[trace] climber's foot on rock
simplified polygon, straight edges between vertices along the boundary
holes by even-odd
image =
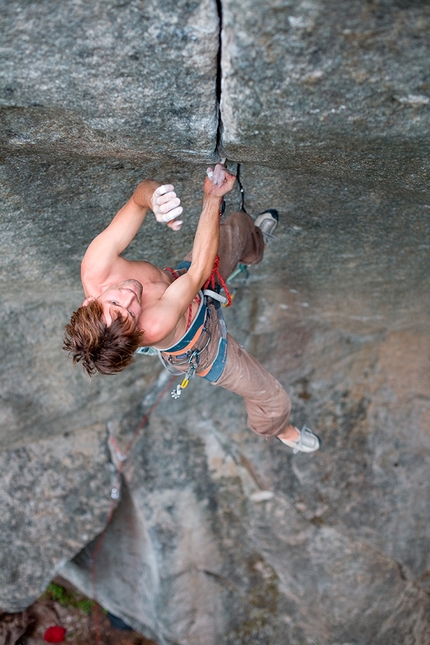
[[[285,445],[293,449],[293,453],[304,452],[309,453],[318,450],[321,444],[319,437],[313,433],[311,429],[304,425],[300,431],[290,424],[289,424],[285,430],[277,438]]]

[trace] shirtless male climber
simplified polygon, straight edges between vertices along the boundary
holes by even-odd
[[[226,332],[216,301],[203,295],[201,289],[211,275],[215,260],[219,256],[219,272],[224,282],[240,262],[246,265],[259,263],[263,257],[265,240],[277,227],[277,211],[270,210],[260,215],[255,222],[245,211],[232,213],[221,225],[219,215],[223,196],[232,189],[236,178],[223,165],[219,164],[209,170],[203,186],[203,206],[195,236],[192,251],[176,269],[161,269],[145,261],[128,261],[120,255],[135,237],[150,208],[158,221],[177,232],[184,223],[179,219],[183,210],[172,185],[162,185],[152,180],[144,180],[138,185],[129,201],[121,208],[107,228],[91,242],[82,260],[81,275],[85,299],[66,327],[64,346],[75,362],[81,362],[88,373],[114,374],[121,371],[132,362],[136,350],[144,345],[156,348],[163,361],[188,377],[196,374],[243,397],[246,405],[248,426],[256,434],[265,438],[276,437],[296,452],[313,452],[321,446],[318,438],[306,425],[300,431],[288,422],[291,406],[290,398],[279,382],[255,359]]]

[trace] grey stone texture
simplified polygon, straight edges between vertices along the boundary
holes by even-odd
[[[0,607],[4,612],[27,608],[59,571],[91,596],[91,553],[100,546],[96,561],[97,599],[108,609],[161,645],[427,645],[430,641],[429,600],[430,587],[429,532],[430,399],[428,134],[429,130],[428,44],[429,4],[422,2],[222,2],[219,9],[214,2],[38,2],[13,0],[2,4],[1,70],[0,365]],[[247,431],[241,399],[200,380],[192,383],[177,402],[165,396],[140,434],[124,467],[120,498],[102,544],[99,539],[109,513],[118,459],[110,441],[114,436],[122,451],[166,382],[157,360],[139,357],[122,375],[87,379],[61,350],[63,327],[83,297],[79,279],[80,261],[89,242],[109,221],[144,176],[174,184],[185,208],[185,225],[176,235],[149,217],[125,255],[172,267],[189,250],[200,210],[202,183],[207,163],[214,160],[217,152],[240,164],[246,208],[254,216],[268,206],[279,209],[280,228],[262,263],[233,283],[234,301],[226,316],[230,331],[284,384],[293,399],[293,423],[311,425],[324,441],[320,453],[294,456],[277,441],[266,442]],[[228,195],[228,212],[239,206],[239,190]],[[220,71],[217,64],[220,8],[222,22]],[[218,80],[221,88],[220,129],[216,101]]]
[[[2,607],[10,611],[17,611],[31,604],[52,578],[52,572],[79,551],[84,543],[104,527],[110,505],[109,498],[103,494],[115,480],[114,468],[107,461],[104,425],[96,424],[75,433],[64,432],[62,436],[57,436],[55,440],[41,439],[1,453],[2,490],[1,495],[1,558],[0,562]]]
[[[359,363],[366,363],[377,342],[362,343],[321,330],[319,342],[313,339],[302,350],[301,363],[335,342],[340,346],[329,370],[342,369],[342,379],[334,389],[322,364],[318,364],[304,399],[303,381],[288,381],[295,405],[295,421],[305,416],[323,431],[324,444],[320,455],[292,457],[278,442],[257,439],[243,426],[244,405],[235,396],[217,389],[209,396],[207,383],[196,381],[179,402],[164,399],[141,434],[125,467],[123,496],[96,560],[97,597],[111,612],[121,615],[130,625],[163,645],[173,643],[292,643],[426,643],[430,634],[428,621],[429,597],[416,573],[422,570],[427,538],[416,524],[411,532],[413,517],[427,525],[425,468],[415,462],[408,499],[398,499],[406,469],[393,446],[398,442],[394,419],[385,422],[386,432],[392,434],[385,449],[373,450],[378,422],[363,408]],[[140,408],[123,419],[112,420],[108,427],[122,451],[166,378]],[[97,541],[61,570],[61,574],[91,595],[90,558]],[[416,490],[422,491],[422,501],[416,501]],[[384,540],[394,534],[394,542]],[[414,547],[408,542],[414,534]]]
[[[224,0],[223,5],[222,89],[221,112],[224,128],[222,143],[228,157],[322,176],[353,181],[358,185],[388,184],[406,192],[413,191],[415,200],[425,191],[428,180],[430,92],[428,74],[428,36],[430,25],[430,8],[428,3],[411,0],[387,0],[339,2],[335,0],[277,0],[266,2]]]
[[[211,0],[192,1],[188,0],[154,2],[105,0],[92,2],[44,0],[40,2],[32,1],[3,2],[1,23],[3,64],[1,69],[2,145],[15,151],[32,148],[51,154],[55,151],[122,156],[144,153],[193,157],[203,151],[208,154],[213,152],[217,122],[214,74],[218,50],[219,21],[216,6]]]

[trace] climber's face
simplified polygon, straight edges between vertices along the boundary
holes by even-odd
[[[142,286],[137,280],[127,280],[122,282],[109,286],[97,299],[103,307],[105,322],[109,326],[118,313],[127,319],[137,322],[141,312],[141,306]]]
[[[127,280],[108,286],[96,299],[102,305],[104,314],[104,320],[109,327],[119,313],[123,318],[128,319],[137,323],[142,310],[141,299],[143,287],[137,280]],[[89,297],[83,304],[84,306],[93,299]]]

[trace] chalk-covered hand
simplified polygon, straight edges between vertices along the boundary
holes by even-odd
[[[151,207],[158,222],[166,224],[173,230],[179,230],[184,221],[176,219],[182,214],[183,209],[180,205],[180,200],[175,193],[173,185],[160,185],[154,192],[151,199]]]
[[[221,197],[223,196],[232,189],[236,178],[234,174],[227,170],[225,166],[219,163],[213,168],[211,167],[207,169],[207,177],[204,184],[204,193]]]

